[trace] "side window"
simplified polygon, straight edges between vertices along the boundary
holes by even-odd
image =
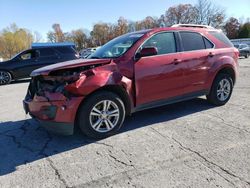
[[[39,48],[40,54],[40,56],[45,57],[50,56],[54,56],[55,55],[55,51],[51,48],[41,48],[40,50]]]
[[[67,46],[65,47],[56,47],[55,49],[62,54],[76,54],[76,52],[74,48],[73,47],[69,47]]]
[[[229,47],[233,47],[233,45],[229,39],[222,33],[224,32],[214,31],[209,31],[209,33],[215,37],[217,39],[222,42]]]
[[[182,46],[183,44],[184,51],[191,51],[204,49],[206,48],[204,43],[203,38],[199,33],[189,32],[180,32],[181,37],[182,41]]]
[[[204,37],[203,38],[205,43],[206,49],[209,49],[214,47],[214,46],[209,40]]]
[[[36,58],[36,51],[28,51],[20,55],[20,58],[23,60],[27,60]]]
[[[164,33],[160,33],[155,35],[148,40],[143,44],[142,48],[147,47],[156,47],[158,51],[158,55],[166,54],[171,53],[175,53],[176,51],[176,45],[175,40],[174,33],[170,32],[166,32]]]

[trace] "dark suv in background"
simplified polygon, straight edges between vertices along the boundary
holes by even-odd
[[[16,80],[29,77],[31,72],[36,69],[49,65],[64,61],[73,60],[78,58],[78,55],[75,49],[74,45],[70,44],[70,45],[57,44],[45,45],[40,44],[42,45],[37,44],[39,45],[33,45],[31,49],[26,50],[18,54],[11,59],[7,61],[3,62],[0,62],[0,85],[2,85],[9,84],[12,80]]]

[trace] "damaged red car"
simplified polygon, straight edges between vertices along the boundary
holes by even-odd
[[[68,135],[73,134],[75,126],[79,126],[83,133],[90,137],[100,139],[115,134],[121,127],[126,116],[138,111],[194,98],[205,95],[210,102],[215,105],[223,105],[227,103],[231,96],[237,75],[239,53],[221,31],[206,26],[186,25],[178,25],[173,27],[147,30],[126,34],[112,40],[99,49],[87,59],[82,59],[64,62],[35,70],[31,75],[32,79],[29,86],[27,94],[23,102],[25,111],[40,122],[47,129],[57,133]]]

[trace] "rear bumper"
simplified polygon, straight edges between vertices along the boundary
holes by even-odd
[[[74,128],[75,120],[78,108],[83,99],[83,97],[76,97],[69,99],[65,99],[57,101],[53,101],[49,99],[43,97],[39,97],[35,96],[32,100],[26,98],[23,102],[23,106],[26,113],[27,114],[29,114],[40,122],[41,126],[52,132],[59,134],[65,135],[69,135],[73,134],[74,130]]]

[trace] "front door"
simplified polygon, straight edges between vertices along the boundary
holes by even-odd
[[[153,36],[149,39],[142,45],[141,49],[147,47],[154,47],[158,49],[158,54],[153,56],[143,57],[135,62],[135,76],[136,98],[136,105],[137,107],[141,105],[146,104],[157,102],[164,100],[173,98],[182,94],[183,80],[183,65],[180,61],[180,55],[177,51],[175,36],[173,32],[162,32],[164,33],[159,33]]]

